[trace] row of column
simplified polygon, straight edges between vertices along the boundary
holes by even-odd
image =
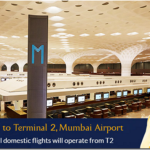
[[[124,76],[131,76],[131,63],[125,62],[127,63],[122,63],[121,70],[121,75]],[[66,65],[66,73],[68,74],[72,74],[72,73],[74,69],[74,67],[75,65],[69,63],[67,64]],[[93,73],[97,73],[97,69],[99,65],[100,64],[96,65],[95,64],[91,66],[93,66]],[[19,72],[23,72],[24,65],[19,65]],[[11,71],[11,67],[12,65],[7,64],[7,71],[10,72]]]

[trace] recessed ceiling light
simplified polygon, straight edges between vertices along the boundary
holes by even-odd
[[[150,37],[146,37],[142,39],[146,40],[144,39],[150,39]]]
[[[150,35],[150,32],[146,32],[148,33],[143,33],[146,35]]]
[[[55,34],[53,35],[50,36],[52,37],[59,37],[59,35]]]
[[[86,34],[82,34],[79,36],[84,37],[89,36],[89,34],[84,33]]]
[[[139,40],[136,42],[145,42],[147,40]]]
[[[0,36],[0,38],[9,38],[5,36],[4,36]]]
[[[57,7],[53,6],[51,7],[50,7],[44,10],[47,12],[50,13],[58,13],[62,11],[63,10]]]
[[[131,33],[126,34],[128,35],[137,35],[139,33],[135,32],[131,32]]]
[[[117,33],[113,33],[110,35],[115,36],[120,35],[122,34],[118,32]]]
[[[55,31],[62,32],[67,30],[62,28],[57,28]]]
[[[28,35],[23,36],[26,38],[28,38]]]
[[[4,44],[5,43],[0,43],[0,44]]]
[[[73,37],[75,35],[71,34],[68,34],[65,36],[69,37]]]
[[[58,35],[66,35],[66,33],[58,33]]]
[[[106,34],[102,33],[97,33],[99,34],[95,34],[95,36],[104,36]]]
[[[64,19],[63,17],[58,16],[54,16],[48,19],[51,19],[49,20],[56,21],[60,21]]]
[[[68,39],[62,39],[59,41],[68,41]]]
[[[12,38],[21,38],[18,36],[12,36]]]
[[[56,23],[51,26],[53,26],[58,27],[62,27],[66,25],[62,23]]]

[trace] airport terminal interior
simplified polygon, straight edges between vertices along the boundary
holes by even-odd
[[[0,118],[27,118],[28,110],[28,31],[28,16],[33,15],[48,16],[48,33],[47,78],[47,101],[42,100],[45,106],[46,118],[50,119],[59,118],[79,118],[83,119],[94,118],[148,118],[150,115],[150,26],[150,1],[93,1],[79,0],[53,0],[47,1],[41,0],[39,1],[0,1],[0,91]],[[32,107],[38,108],[35,103],[32,103]]]

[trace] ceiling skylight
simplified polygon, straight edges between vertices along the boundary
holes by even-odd
[[[54,31],[61,32],[65,31],[67,30],[62,28],[58,28]]]
[[[54,16],[48,19],[51,19],[49,20],[56,21],[60,21],[64,19],[63,17],[58,16]]]
[[[95,36],[104,36],[106,34],[102,33],[97,33],[99,34],[95,34]]]
[[[86,34],[81,34],[80,36],[82,37],[86,37],[90,35],[88,34],[84,33]]]
[[[52,13],[58,13],[62,11],[63,10],[57,7],[53,6],[51,7],[50,7],[46,9],[45,8],[45,12]]]
[[[113,36],[117,36],[122,34],[118,32],[116,33],[112,33],[111,35]]]
[[[62,27],[66,25],[62,23],[56,23],[51,26],[53,26],[58,27]]]
[[[132,33],[127,33],[127,35],[136,35],[140,33],[137,32],[130,32]]]

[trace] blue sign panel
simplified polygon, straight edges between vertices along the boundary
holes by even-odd
[[[44,62],[44,45],[42,45],[38,48],[34,45],[32,45],[32,64],[34,64],[34,51],[39,52],[41,51],[41,64],[45,63]]]

